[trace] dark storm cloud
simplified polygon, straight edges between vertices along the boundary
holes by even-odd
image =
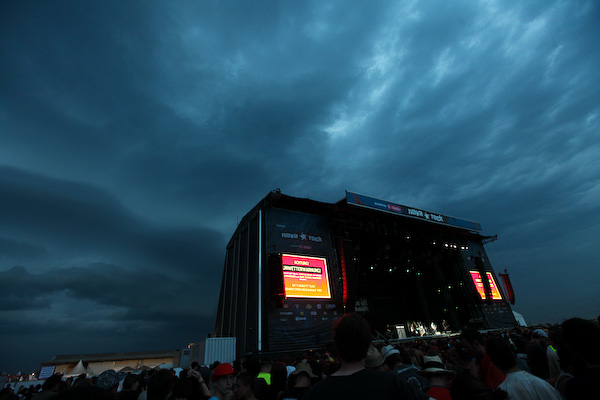
[[[218,294],[218,287],[202,277],[178,279],[166,274],[143,271],[129,271],[116,265],[96,264],[81,267],[57,268],[35,275],[22,267],[15,267],[0,273],[0,290],[10,295],[0,298],[0,326],[6,343],[28,342],[32,351],[25,356],[19,346],[3,349],[3,357],[19,358],[31,363],[50,360],[58,351],[72,353],[103,351],[142,351],[150,349],[177,349],[190,340],[197,340],[209,332],[205,326],[210,326]]]
[[[206,228],[194,227],[161,227],[145,222],[121,205],[114,197],[99,189],[83,184],[53,179],[7,167],[0,167],[0,230],[20,238],[26,237],[40,242],[29,246],[37,245],[38,251],[55,252],[57,257],[66,251],[76,256],[83,254],[110,259],[123,259],[135,266],[140,264],[149,269],[166,268],[175,273],[184,271],[191,272],[201,267],[210,271],[220,269],[221,259],[214,256],[214,248],[224,248],[224,238],[222,234]]]
[[[344,197],[344,189],[482,222],[485,234],[500,235],[490,251],[496,271],[508,266],[519,298],[518,310],[537,321],[562,319],[576,308],[591,316],[600,303],[594,291],[600,280],[595,264],[600,229],[599,98],[600,8],[596,3],[584,0],[515,2],[361,2],[345,3],[119,2],[3,2],[0,9],[0,68],[0,255],[2,330],[15,348],[37,342],[26,363],[29,368],[57,353],[143,350],[180,347],[211,332],[225,246],[239,219],[271,190],[280,187],[286,194],[333,202]],[[23,356],[2,346],[3,368],[12,370]],[[533,280],[543,289],[531,290]]]
[[[121,309],[115,316],[122,320],[133,321],[137,320],[160,321],[168,321],[182,319],[192,316],[212,313],[212,309],[208,307],[204,309],[196,305],[208,302],[214,303],[214,297],[219,290],[200,275],[193,279],[177,279],[167,274],[145,271],[129,271],[121,267],[100,263],[95,263],[84,267],[54,268],[39,274],[31,274],[25,267],[14,267],[0,273],[2,283],[0,288],[4,293],[12,291],[14,296],[18,297],[21,302],[15,302],[5,297],[0,304],[3,311],[8,312],[39,307],[54,294],[62,293],[75,300],[88,300],[96,303]],[[52,304],[46,303],[43,308],[50,308]]]
[[[3,259],[8,260],[12,260],[17,259],[27,261],[40,259],[47,255],[47,253],[43,247],[11,239],[0,238],[0,263],[2,263]]]
[[[271,176],[266,170],[279,169],[285,174],[303,176],[319,159],[308,153],[299,159],[294,149],[322,141],[323,133],[313,127],[325,124],[330,105],[341,100],[350,85],[361,75],[355,61],[367,50],[373,27],[356,23],[364,17],[380,20],[385,8],[376,6],[336,7],[324,10],[301,7],[294,8],[214,5],[176,9],[131,5],[116,8],[64,3],[58,6],[43,4],[33,9],[17,9],[20,25],[8,31],[7,44],[17,62],[6,65],[5,75],[11,76],[6,107],[13,116],[7,129],[18,125],[19,132],[4,147],[15,165],[36,163],[57,176],[79,176],[105,186],[109,175],[110,185],[117,190],[127,189],[135,204],[157,213],[153,204],[163,204],[171,195],[186,199],[220,190],[225,179],[235,187],[261,186],[261,194],[278,185],[283,176]],[[146,196],[147,187],[162,189],[157,199]],[[40,151],[40,147],[30,145],[32,139],[51,151]],[[182,214],[198,209],[192,203]],[[33,116],[29,111],[32,101],[37,111]],[[80,164],[78,171],[72,171],[72,164]],[[229,31],[221,31],[224,26],[236,27]]]

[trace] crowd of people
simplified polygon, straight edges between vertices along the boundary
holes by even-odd
[[[519,328],[483,333],[474,329],[464,329],[460,335],[394,344],[373,341],[369,325],[359,314],[349,313],[337,320],[334,326],[335,352],[306,352],[293,359],[272,360],[253,357],[228,363],[215,363],[209,367],[195,363],[176,374],[174,370],[151,370],[136,374],[121,375],[113,370],[106,371],[96,377],[89,378],[84,375],[74,378],[64,379],[59,375],[50,376],[41,387],[22,388],[17,394],[7,387],[0,392],[0,400],[74,400],[78,399],[137,400],[289,400],[350,399],[413,399],[466,400],[475,399],[550,400],[599,398],[596,387],[600,379],[600,327],[597,321],[574,318],[547,329]]]

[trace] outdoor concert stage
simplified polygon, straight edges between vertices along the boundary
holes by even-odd
[[[359,312],[369,321],[377,337],[391,340],[456,332],[467,326],[488,329],[513,327],[517,324],[507,300],[514,297],[510,285],[503,291],[500,287],[484,248],[490,237],[481,236],[481,224],[349,192],[344,199],[334,204],[287,196],[277,190],[270,193],[243,218],[228,244],[214,335],[218,337],[237,336],[238,355],[266,352],[277,352],[320,348],[332,342],[332,322],[345,312]]]

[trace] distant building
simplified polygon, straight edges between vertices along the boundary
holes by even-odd
[[[511,327],[517,325],[512,311],[502,292],[483,245],[492,238],[483,236],[478,223],[348,192],[344,199],[334,204],[287,196],[276,190],[267,195],[243,218],[228,244],[214,333],[215,337],[237,336],[237,355],[259,352],[273,352],[323,347],[332,341],[331,323],[345,312],[355,311],[363,314],[377,334],[392,339],[455,332],[466,326],[485,328]]]
[[[59,373],[63,375],[71,375],[85,373],[89,375],[98,375],[107,370],[112,369],[116,371],[124,370],[131,370],[150,369],[158,367],[161,365],[169,365],[172,367],[179,367],[182,356],[182,352],[187,352],[189,357],[189,349],[184,350],[137,352],[115,353],[85,354],[58,355],[49,361],[41,363],[42,370],[48,371],[49,374],[55,373]]]

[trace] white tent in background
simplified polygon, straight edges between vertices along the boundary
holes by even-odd
[[[527,327],[527,324],[522,314],[519,313],[513,310],[513,314],[516,320],[520,326]]]
[[[87,374],[88,372],[84,366],[82,360],[80,359],[76,366],[70,371],[65,375],[68,376],[74,376],[83,374]]]

